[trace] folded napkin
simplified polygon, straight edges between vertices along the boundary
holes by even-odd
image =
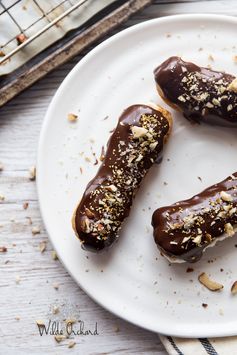
[[[237,336],[232,337],[216,338],[202,338],[194,339],[180,338],[167,336],[159,335],[160,339],[169,355],[208,355],[206,354],[212,355],[237,355]]]

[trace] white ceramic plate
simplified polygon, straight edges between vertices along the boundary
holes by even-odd
[[[154,102],[166,106],[157,95],[153,78],[153,69],[169,56],[177,55],[201,65],[211,64],[216,70],[224,70],[237,75],[237,66],[232,57],[237,54],[236,41],[236,19],[231,17],[208,15],[190,15],[186,16],[174,16],[145,22],[121,32],[98,46],[79,62],[60,86],[48,110],[41,133],[38,156],[38,189],[42,215],[51,240],[63,264],[80,286],[96,301],[107,309],[126,320],[153,331],[179,336],[192,337],[235,335],[237,331],[237,321],[236,316],[237,298],[230,295],[230,287],[237,278],[237,250],[234,246],[237,239],[232,238],[207,251],[201,261],[193,265],[194,272],[186,273],[188,264],[170,265],[159,253],[153,240],[150,222],[153,211],[158,207],[189,197],[237,170],[236,154],[237,150],[236,129],[192,125],[179,114],[171,110],[174,118],[174,129],[165,150],[162,164],[153,167],[144,181],[135,201],[129,217],[123,227],[120,239],[108,252],[98,255],[83,251],[71,228],[71,216],[87,184],[98,169],[98,165],[94,165],[95,158],[100,156],[102,146],[106,143],[123,109],[134,103]],[[225,286],[222,292],[213,293],[201,286],[196,277],[203,270]],[[78,123],[69,123],[66,116],[71,112],[79,115]],[[204,309],[201,303],[207,303],[208,307]]]

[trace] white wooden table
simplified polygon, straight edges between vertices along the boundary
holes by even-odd
[[[63,354],[67,352],[81,354],[166,354],[164,349],[157,335],[134,326],[114,316],[96,304],[78,287],[58,260],[52,258],[52,248],[42,222],[38,206],[35,182],[29,180],[29,168],[35,164],[38,139],[41,126],[46,110],[56,90],[66,75],[79,60],[83,56],[78,56],[49,75],[22,94],[0,109],[0,161],[4,166],[4,170],[0,174],[0,195],[5,196],[5,200],[0,202],[0,247],[7,246],[7,252],[0,252],[0,354]],[[215,13],[237,15],[237,5],[236,0],[215,1],[187,1],[158,0],[152,5],[133,17],[115,32],[145,20],[161,16],[183,13]],[[98,322],[98,336],[76,336],[73,340],[77,344],[73,347],[68,349],[69,338],[57,344],[53,336],[49,335],[40,336],[35,320],[60,319],[79,317],[84,321],[87,328],[94,328],[95,322]],[[32,227],[40,227],[40,234],[32,235]],[[46,242],[46,250],[42,253],[39,248]],[[59,313],[53,314],[53,306],[58,306]],[[28,209],[24,209],[24,203],[29,203]]]

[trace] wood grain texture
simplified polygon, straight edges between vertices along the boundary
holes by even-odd
[[[41,219],[37,199],[35,183],[29,180],[29,168],[35,164],[38,139],[41,125],[47,108],[56,90],[67,74],[85,53],[56,70],[5,106],[0,109],[0,161],[4,166],[4,170],[0,174],[0,195],[5,195],[5,200],[0,203],[0,246],[6,246],[9,251],[0,254],[0,354],[63,354],[67,353],[84,354],[157,354],[162,355],[166,353],[157,335],[134,326],[118,318],[106,311],[96,304],[78,287],[58,260],[53,260],[51,253],[52,249]],[[216,1],[170,1],[161,0],[155,2],[146,9],[133,17],[114,32],[151,18],[179,13],[208,12],[225,14],[237,14],[236,0]],[[60,319],[78,317],[85,322],[86,328],[93,328],[97,321],[99,336],[77,336],[73,338],[76,344],[73,348],[68,348],[69,338],[58,344],[52,335],[40,337],[35,320]],[[39,246],[41,242],[46,242],[46,249],[44,253],[40,253]],[[41,234],[32,235],[32,227],[40,227]],[[59,313],[54,315],[51,308],[56,304],[59,308]],[[28,209],[22,208],[25,202],[29,203]],[[55,283],[58,289],[54,289]]]

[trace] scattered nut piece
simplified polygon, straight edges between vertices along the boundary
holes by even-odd
[[[233,200],[232,196],[224,191],[221,191],[220,194],[222,200],[227,202],[231,202]]]
[[[233,56],[233,60],[236,64],[237,62],[237,55]]]
[[[210,54],[208,57],[208,60],[213,61],[214,61],[214,57]]]
[[[69,113],[67,117],[69,122],[76,122],[78,118],[78,116],[72,113]]]
[[[43,253],[46,249],[46,245],[47,245],[45,241],[44,241],[40,243],[39,246],[40,252]]]
[[[37,167],[33,166],[29,169],[29,180],[34,181],[36,178],[36,168]]]
[[[57,306],[53,306],[53,314],[58,314],[59,312],[59,307]]]
[[[0,57],[4,57],[5,55],[5,54],[1,49],[0,51]]]
[[[202,303],[202,307],[205,308],[209,307],[208,306],[208,304],[204,303]]]
[[[19,284],[21,280],[20,276],[18,274],[15,278],[16,285],[17,284]]]
[[[19,45],[26,41],[27,40],[27,36],[26,38],[25,34],[22,33],[16,36],[17,44]]]
[[[51,255],[53,260],[58,260],[58,258],[55,250],[52,250]]]
[[[235,281],[231,287],[231,292],[233,295],[237,294],[237,281]]]
[[[39,326],[45,326],[45,323],[41,320],[36,320],[36,324]]]
[[[39,227],[37,226],[36,226],[32,228],[32,235],[40,234],[40,232],[41,232]]]
[[[65,337],[67,336],[61,335],[56,335],[55,334],[54,339],[59,343],[67,338]]]
[[[55,288],[54,289],[58,290],[59,288],[59,284],[58,283],[54,283],[51,285]]]
[[[28,208],[29,204],[30,203],[26,202],[24,203],[23,204],[23,209],[26,210]]]
[[[5,200],[5,196],[1,194],[0,195],[0,201],[4,201]]]
[[[199,282],[205,286],[207,288],[212,291],[217,291],[223,289],[224,286],[223,285],[212,280],[211,280],[205,272],[202,272],[198,277]]]
[[[228,91],[231,91],[237,93],[237,78],[235,78],[229,85],[227,88]]]
[[[3,252],[7,252],[7,248],[3,246],[4,247],[0,247],[0,253]]]
[[[193,272],[195,270],[193,268],[189,267],[186,269],[187,274],[188,273]]]
[[[14,318],[19,321],[21,319],[19,318],[21,317],[17,316]]]
[[[68,348],[73,348],[76,344],[76,342],[70,341],[68,345]]]

